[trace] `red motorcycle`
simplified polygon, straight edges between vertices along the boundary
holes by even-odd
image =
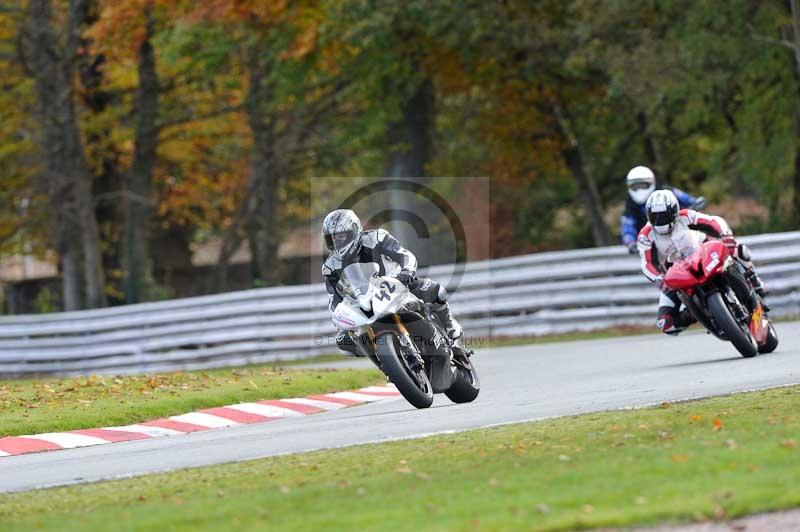
[[[760,353],[770,353],[778,347],[777,333],[767,314],[768,308],[761,297],[755,291],[745,276],[745,269],[731,254],[726,246],[720,241],[709,241],[700,245],[699,249],[687,257],[676,259],[664,278],[665,287],[677,291],[682,302],[697,320],[712,334],[724,341],[730,341],[744,357],[752,357]]]

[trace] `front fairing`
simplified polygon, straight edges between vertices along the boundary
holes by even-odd
[[[347,330],[357,330],[368,326],[385,316],[400,312],[404,307],[417,299],[401,282],[394,278],[374,275],[366,281],[366,284],[359,285],[357,290],[345,295],[343,300],[334,310],[332,317],[333,323],[337,328]]]
[[[705,284],[725,271],[729,264],[730,255],[725,245],[718,241],[709,241],[700,245],[698,250],[682,260],[678,258],[666,274],[664,280],[668,289],[685,291],[691,295],[697,287]]]
[[[335,326],[341,330],[358,330],[369,325],[374,321],[373,317],[368,316],[356,305],[350,301],[344,300],[336,306],[332,315],[332,320]]]
[[[371,298],[372,310],[376,316],[383,316],[396,313],[407,304],[408,298],[411,295],[407,288],[401,282],[394,278],[390,277],[376,277],[371,278]]]

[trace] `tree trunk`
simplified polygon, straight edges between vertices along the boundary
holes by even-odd
[[[568,114],[560,103],[554,102],[552,106],[552,111],[561,134],[564,138],[566,145],[562,152],[566,166],[572,174],[577,184],[581,201],[591,226],[595,246],[605,246],[610,245],[610,239],[608,227],[603,217],[603,207],[595,183],[585,166],[579,142],[572,129]]]
[[[277,284],[279,278],[278,249],[281,237],[278,208],[278,188],[280,184],[278,157],[275,151],[275,119],[270,108],[272,97],[272,84],[267,78],[269,66],[265,59],[264,48],[258,45],[251,45],[248,51],[248,70],[250,81],[245,106],[248,122],[253,138],[249,176],[255,194],[255,201],[251,204],[245,224],[252,253],[254,282],[267,285]]]
[[[425,79],[416,89],[412,95],[402,106],[400,119],[389,126],[386,137],[386,143],[388,155],[384,175],[391,178],[404,178],[423,183],[427,175],[426,166],[433,158],[433,140],[435,109],[435,92],[431,79]],[[408,246],[413,242],[413,249],[421,264],[430,264],[433,259],[430,239],[419,239],[408,223],[404,222],[401,214],[392,216],[391,232],[403,245]],[[409,213],[420,214],[424,208],[416,205],[408,192],[391,190],[389,195],[390,209]]]
[[[61,256],[63,283],[62,303],[66,311],[84,306],[97,307],[105,304],[104,281],[99,248],[99,235],[95,215],[89,173],[75,111],[73,82],[76,71],[76,53],[80,35],[79,29],[81,14],[85,13],[84,1],[70,0],[65,45],[58,41],[53,25],[50,0],[31,0],[29,7],[30,22],[27,28],[29,53],[36,87],[37,109],[42,128],[40,140],[43,156],[43,170],[54,215],[56,246]],[[85,302],[80,299],[85,294]]]
[[[435,110],[435,97],[433,84],[428,78],[419,85],[414,93],[403,105],[401,119],[390,125],[387,135],[388,158],[384,174],[388,177],[400,178],[407,177],[426,177],[425,165],[431,161],[433,149],[433,122]]]
[[[793,220],[796,225],[800,226],[800,108],[795,113],[795,149],[794,172],[794,191]],[[792,18],[792,31],[794,43],[793,47],[795,62],[795,79],[798,86],[798,96],[800,96],[800,0],[788,0]]]
[[[257,238],[257,233],[250,226],[242,227],[247,224],[254,209],[254,185],[251,180],[253,175],[249,175],[243,201],[239,207],[232,223],[223,236],[215,270],[215,291],[220,292],[227,290],[228,274],[228,268],[230,260],[239,248],[246,234],[250,242]],[[255,263],[251,261],[251,268]]]
[[[102,154],[99,162],[99,171],[92,176],[93,180],[92,194],[95,199],[95,214],[102,239],[117,244],[101,248],[103,271],[122,270],[124,209],[121,201],[123,185],[121,176],[119,151],[109,146]],[[81,44],[79,72],[82,102],[93,116],[101,115],[111,106],[118,103],[118,98],[103,88],[105,57],[101,54],[94,56],[88,55],[92,42],[85,40]],[[86,133],[86,141],[88,145],[103,143],[111,134],[111,124],[98,130],[94,129]],[[98,20],[92,9],[84,17],[85,24],[90,25]]]
[[[147,288],[152,279],[152,267],[150,257],[150,235],[149,226],[152,215],[152,178],[157,156],[158,130],[157,123],[159,82],[156,71],[154,52],[151,42],[154,22],[150,6],[148,7],[145,37],[139,48],[138,83],[136,98],[136,110],[137,116],[135,136],[134,158],[128,181],[126,200],[126,250],[125,254],[126,260],[125,298],[127,303],[134,303],[147,299]]]
[[[793,222],[796,227],[800,227],[800,116],[796,117],[795,137],[794,180],[794,195]]]
[[[792,20],[792,25],[794,44],[793,48],[796,65],[796,69],[799,75],[800,73],[800,0],[789,0],[789,2]]]
[[[655,148],[655,144],[649,129],[648,120],[646,114],[640,111],[636,116],[638,130],[642,139],[646,163],[658,175],[657,169],[658,163],[657,153]]]
[[[81,278],[80,257],[79,250],[74,245],[68,246],[63,244],[59,246],[60,269],[62,280],[62,308],[66,311],[81,309]]]

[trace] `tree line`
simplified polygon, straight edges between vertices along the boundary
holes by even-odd
[[[280,282],[279,246],[291,228],[308,220],[324,190],[315,189],[313,176],[490,176],[493,254],[506,255],[532,250],[614,243],[616,230],[612,207],[624,199],[624,176],[629,166],[650,165],[662,180],[722,202],[731,197],[753,197],[769,214],[752,229],[796,228],[800,219],[800,0],[662,1],[554,0],[532,1],[240,0],[9,0],[0,7],[0,117],[0,255],[32,253],[57,257],[61,281],[61,304],[67,310],[160,298],[168,266],[188,263],[193,244],[216,236],[221,242],[215,273],[218,290],[226,289],[232,255],[243,245],[250,249],[252,278],[265,285]]]

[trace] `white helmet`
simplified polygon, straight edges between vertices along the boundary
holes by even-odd
[[[628,172],[626,179],[629,195],[633,201],[640,205],[645,204],[649,196],[655,191],[656,181],[655,176],[652,170],[645,166],[636,166]]]
[[[669,235],[672,231],[680,208],[678,200],[674,193],[670,190],[658,190],[651,194],[646,203],[646,212],[648,220],[658,234],[665,235]]]
[[[352,257],[359,251],[361,245],[362,233],[362,225],[360,220],[356,214],[351,210],[347,209],[338,209],[329,213],[325,218],[323,222],[323,236],[326,247],[329,253],[336,258],[343,261]]]

